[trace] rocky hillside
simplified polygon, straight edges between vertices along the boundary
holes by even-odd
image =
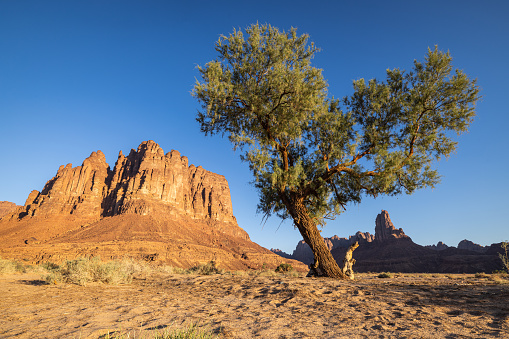
[[[10,202],[6,201],[0,201],[0,217],[1,219],[4,215],[8,214],[18,207],[15,203]]]
[[[448,273],[466,273],[489,272],[503,268],[498,255],[501,251],[499,243],[487,247],[483,247],[466,240],[461,241],[457,248],[448,246],[440,242],[436,245],[426,247],[416,244],[404,232],[402,228],[396,229],[390,219],[388,211],[382,210],[375,220],[375,235],[359,232],[355,235],[348,238],[340,238],[336,236],[324,240],[337,262],[341,264],[348,246],[357,240],[360,245],[354,252],[353,257],[357,260],[353,270],[360,272],[412,272],[421,273],[425,272]],[[285,257],[299,260],[306,264],[313,263],[313,255],[311,250],[305,242],[301,241],[297,245],[292,255],[280,252],[274,252]]]
[[[54,177],[48,181],[41,191],[32,191],[24,204],[0,218],[0,255],[22,257],[31,261],[58,260],[83,255],[100,255],[104,257],[118,257],[126,254],[163,261],[179,266],[188,266],[213,259],[225,268],[256,268],[264,265],[275,266],[284,260],[258,245],[250,241],[248,234],[238,226],[233,213],[229,187],[224,176],[207,171],[200,166],[189,165],[187,157],[174,150],[165,154],[162,148],[153,141],[145,141],[125,157],[121,151],[112,170],[106,162],[102,151],[93,152],[80,166],[74,167],[70,164],[60,167]]]

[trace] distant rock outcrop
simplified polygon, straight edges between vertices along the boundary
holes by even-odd
[[[374,241],[375,236],[367,232],[363,233],[359,231],[354,235],[347,237],[349,238],[339,237],[336,235],[332,237],[328,237],[324,238],[324,241],[329,250],[331,251],[336,248],[347,248],[351,245],[357,241],[359,244],[363,244],[368,243]],[[298,242],[298,243],[295,249],[291,255],[280,250],[270,250],[283,257],[298,260],[306,264],[314,263],[314,256],[311,249],[307,243],[303,240]]]
[[[50,256],[63,259],[70,254],[74,255],[95,253],[108,257],[120,255],[127,252],[136,253],[142,257],[159,258],[180,267],[213,259],[231,268],[257,267],[264,263],[275,265],[280,263],[280,259],[269,251],[250,241],[248,234],[238,225],[234,216],[228,182],[224,176],[207,171],[200,166],[189,165],[187,157],[174,150],[165,154],[162,148],[153,141],[145,141],[125,157],[121,151],[112,171],[101,151],[94,152],[79,166],[73,168],[71,164],[59,168],[55,176],[47,182],[42,191],[31,191],[24,205],[12,210],[0,220],[0,253],[22,253],[29,258],[27,251],[38,250],[34,255],[41,260]],[[25,246],[21,252],[16,246]]]
[[[487,251],[487,247],[482,246],[471,241],[465,239],[465,240],[460,241],[457,247],[459,249],[467,250],[481,253],[485,253]]]
[[[292,255],[288,254],[285,252],[279,249],[275,249],[271,248],[270,251],[284,258],[293,259]]]
[[[341,265],[345,254],[349,245],[356,240],[361,244],[353,253],[353,257],[356,261],[354,269],[359,272],[412,272],[421,273],[425,272],[448,273],[466,273],[487,272],[502,269],[498,255],[501,251],[500,246],[493,245],[485,248],[466,240],[462,241],[458,247],[449,247],[441,242],[435,245],[425,247],[414,243],[401,229],[396,229],[391,221],[387,211],[382,210],[375,219],[375,235],[359,232],[348,239],[335,236],[324,240],[336,261]],[[292,255],[284,257],[295,259],[307,264],[313,263],[313,255],[311,249],[304,241],[300,241]]]
[[[427,245],[423,247],[433,250],[441,251],[446,249],[450,247],[448,246],[441,241],[440,241],[435,245]]]

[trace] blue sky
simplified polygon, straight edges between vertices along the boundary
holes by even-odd
[[[166,152],[176,149],[189,158],[190,162],[225,176],[229,182],[235,214],[239,223],[258,244],[291,252],[301,237],[291,224],[272,218],[262,227],[262,216],[256,214],[257,192],[248,183],[253,180],[246,164],[241,162],[228,141],[218,136],[204,137],[194,119],[200,104],[189,95],[198,74],[196,67],[215,58],[214,44],[219,36],[258,22],[270,24],[284,30],[296,27],[300,34],[307,33],[321,50],[312,63],[321,69],[329,84],[329,94],[339,98],[352,93],[352,79],[384,78],[386,68],[410,69],[414,59],[422,60],[428,48],[438,45],[441,50],[450,50],[455,66],[478,80],[484,97],[477,107],[477,116],[468,133],[460,136],[457,153],[436,165],[443,176],[440,186],[406,196],[366,199],[359,205],[352,205],[323,229],[322,236],[348,236],[359,230],[374,233],[376,215],[383,209],[388,211],[396,227],[401,227],[417,243],[424,245],[441,241],[454,246],[465,238],[484,245],[509,239],[508,204],[509,181],[508,176],[509,114],[507,106],[509,95],[509,1],[317,1],[312,4],[308,1],[26,1],[2,0],[0,4],[0,141],[2,147],[0,169],[0,199],[22,204],[32,189],[40,190],[63,163],[78,166],[93,151],[102,150],[112,168],[120,149],[125,153],[145,140],[155,140]]]

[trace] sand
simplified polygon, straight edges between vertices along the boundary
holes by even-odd
[[[136,278],[131,285],[116,285],[94,284],[83,286],[68,284],[44,285],[39,274],[0,275],[0,338],[101,338],[108,332],[129,334],[130,338],[196,322],[225,338],[487,338],[492,337],[509,338],[509,281],[502,278],[491,279],[469,275],[398,275],[385,279],[377,278],[377,274],[362,274],[354,281],[279,276],[273,277],[241,275],[192,275],[158,274]]]

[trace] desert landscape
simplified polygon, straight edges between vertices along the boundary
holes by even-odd
[[[509,1],[189,1],[24,1],[0,1],[0,273],[0,339],[65,338],[77,339],[412,338],[509,338],[509,288],[508,157],[502,148],[509,143],[507,104],[509,45]]]
[[[0,279],[0,337],[25,338],[172,338],[170,331],[189,328],[203,331],[205,337],[232,338],[394,338],[456,338],[505,337],[509,330],[509,278],[507,274],[357,273],[355,280],[306,277],[310,249],[298,244],[293,256],[266,249],[253,242],[237,224],[232,212],[228,184],[223,177],[192,165],[175,150],[165,154],[156,142],[146,141],[126,157],[121,152],[112,171],[105,162],[102,152],[95,152],[78,167],[62,166],[41,192],[32,191],[23,207],[5,201],[0,204],[3,216],[0,220],[0,254],[3,258]],[[412,258],[419,256],[439,263],[437,251],[414,244],[404,232],[393,225],[386,210],[375,220],[375,234],[359,233],[347,239],[329,238],[324,240],[336,257],[341,258],[344,245],[358,240],[362,245],[353,257],[360,258],[362,270],[393,267],[392,272],[419,270]],[[460,264],[483,271],[502,267],[497,252],[449,249],[452,268]],[[111,274],[125,273],[122,279],[105,277],[107,271]],[[95,273],[87,272],[80,264],[95,266]]]
[[[154,338],[172,329],[196,326],[203,329],[213,338],[440,338],[507,338],[509,331],[509,280],[507,275],[415,274],[359,274],[355,281],[310,278],[282,274],[226,273],[207,275],[163,273],[138,274],[130,284],[115,285],[92,283],[82,286],[75,284],[45,284],[40,274],[29,273],[1,275],[0,280],[0,338]]]

